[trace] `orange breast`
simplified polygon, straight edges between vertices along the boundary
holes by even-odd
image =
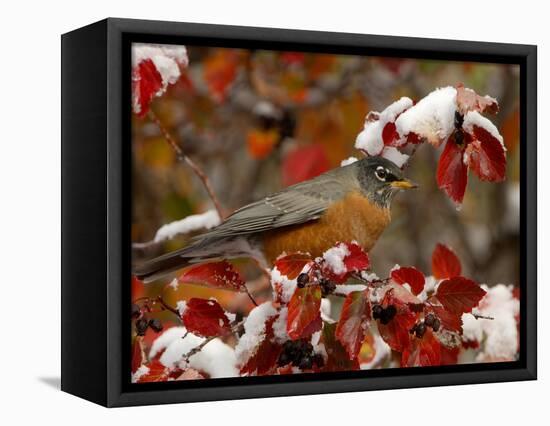
[[[359,193],[355,192],[346,196],[343,200],[332,205],[319,220],[302,224],[273,230],[264,234],[263,241],[265,258],[271,263],[283,252],[289,253],[301,251],[310,253],[314,257],[320,256],[337,242],[342,241],[348,242],[355,239],[367,252],[372,248],[390,221],[390,214],[389,209],[380,208]]]

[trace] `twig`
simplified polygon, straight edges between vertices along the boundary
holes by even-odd
[[[173,138],[157,116],[151,109],[149,112],[149,117],[157,126],[161,132],[164,138],[171,146],[175,152],[178,160],[186,163],[192,169],[202,182],[218,213],[218,214],[222,220],[224,218],[223,211],[210,183],[209,179],[199,166],[189,157],[185,154],[181,148]]]
[[[255,306],[258,306],[258,304],[249,291],[249,290],[246,286],[246,284],[242,286],[245,288],[245,292],[251,301]]]
[[[472,315],[477,319],[475,320],[480,319],[494,320],[494,317],[486,316],[478,314],[472,313]]]
[[[163,308],[173,313],[180,318],[180,314],[178,310],[167,304],[162,297],[162,296],[159,295],[157,298],[158,302],[162,305]]]
[[[190,357],[191,357],[202,350],[205,346],[213,340],[219,336],[211,336],[207,338],[197,346],[193,348],[189,351],[183,356],[185,362],[188,362]],[[238,323],[234,324],[231,328],[231,333],[234,333],[238,331],[240,327],[244,325],[245,320],[243,320]],[[187,334],[187,332],[184,336],[184,338]]]

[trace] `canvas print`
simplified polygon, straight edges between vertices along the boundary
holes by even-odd
[[[136,383],[215,379],[233,377],[288,375],[513,361],[519,357],[520,198],[519,65],[199,46],[133,43],[130,83],[132,88],[132,202],[131,233],[132,246],[131,325],[127,336],[131,351],[131,382]]]

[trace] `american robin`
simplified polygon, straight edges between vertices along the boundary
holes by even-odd
[[[214,260],[247,257],[256,258],[263,266],[269,266],[281,253],[306,252],[317,258],[339,241],[356,241],[368,252],[374,245],[390,221],[390,204],[395,194],[400,190],[415,188],[415,184],[404,178],[401,170],[389,160],[379,157],[368,157],[343,167],[336,168],[313,179],[297,184],[238,209],[221,224],[209,231],[194,238],[190,245],[146,262],[136,268],[134,272],[139,279],[149,282],[194,263]]]

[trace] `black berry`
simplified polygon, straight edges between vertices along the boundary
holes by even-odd
[[[132,304],[131,309],[131,314],[132,318],[138,318],[141,314],[141,310],[138,304]]]
[[[390,305],[383,309],[382,312],[380,316],[380,320],[382,324],[388,324],[395,316],[397,312],[397,310],[395,306],[394,305]]]
[[[143,336],[145,333],[149,325],[149,323],[146,319],[142,318],[140,318],[135,322],[136,334],[140,336]]]
[[[308,284],[309,280],[309,275],[306,273],[302,273],[298,275],[297,280],[297,285],[299,288],[303,288]]]
[[[424,322],[420,322],[422,323],[417,324],[415,328],[415,331],[416,337],[421,338],[423,337],[426,331],[426,326]]]
[[[281,366],[287,365],[290,361],[289,357],[287,353],[283,351],[280,355],[278,361],[278,365]]]
[[[456,129],[461,129],[463,125],[464,121],[464,116],[457,111],[455,111],[454,124]]]
[[[311,369],[311,368],[313,364],[312,357],[308,356],[304,356],[300,361],[299,363],[299,367],[304,370]]]
[[[430,313],[426,315],[424,321],[427,326],[432,327],[436,318],[432,313]]]
[[[323,367],[324,365],[324,359],[322,355],[318,353],[313,355],[313,363],[319,368]]]
[[[372,307],[372,315],[373,319],[380,319],[383,311],[383,307],[381,305],[377,304]]]
[[[149,321],[149,325],[155,332],[159,332],[162,331],[163,327],[161,322],[157,319],[152,319]]]
[[[322,278],[319,282],[322,292],[322,296],[325,297],[333,293],[336,288],[336,285],[332,282],[326,279]]]
[[[441,324],[440,320],[436,318],[433,323],[432,328],[434,332],[437,332],[440,328]]]

